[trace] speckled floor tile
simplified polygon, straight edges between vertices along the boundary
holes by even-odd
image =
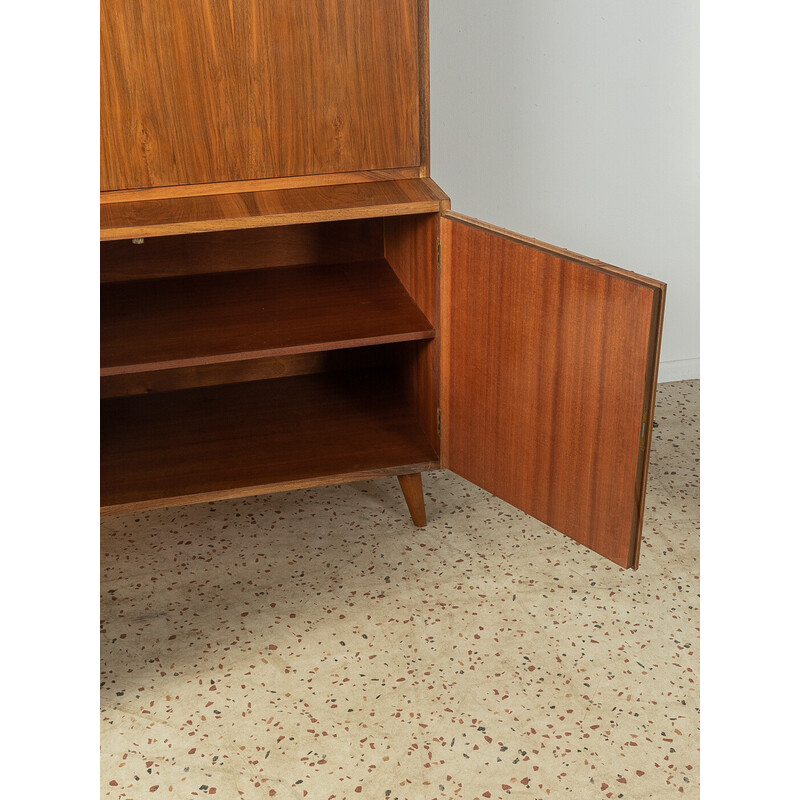
[[[625,571],[446,471],[424,475],[429,525],[413,529],[395,479],[104,518],[102,526],[101,785],[103,796],[117,798],[179,797],[443,800],[447,798],[698,798],[699,652],[699,381],[659,385],[640,570]]]

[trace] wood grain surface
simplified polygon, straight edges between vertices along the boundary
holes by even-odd
[[[150,371],[377,344],[433,338],[434,328],[415,304],[384,259],[340,265],[312,265],[131,282],[104,284],[101,290],[101,376]]]
[[[641,499],[645,482],[664,287],[662,283],[587,259],[448,213],[442,221],[443,341],[443,465],[622,566],[635,567],[642,524]]]
[[[419,171],[420,177],[430,176],[430,52],[429,29],[429,5],[428,0],[418,0],[418,34],[417,38],[418,56],[419,94],[419,146],[420,150]]]
[[[195,196],[267,191],[330,185],[411,179],[426,176],[422,174],[420,167],[406,167],[394,169],[327,173],[319,175],[310,175],[208,183],[175,185],[102,191],[100,197],[100,204]]]
[[[284,226],[149,238],[140,243],[133,243],[130,239],[102,242],[100,246],[100,268],[101,282],[132,280],[311,264],[325,264],[378,259],[383,256],[383,225],[380,219],[366,219]]]
[[[440,405],[440,343],[439,332],[441,298],[440,275],[437,265],[437,247],[440,217],[435,214],[395,217],[384,220],[386,258],[410,295],[437,331],[437,337],[431,341],[420,341],[405,347],[402,364],[404,391],[431,443],[439,452],[438,413]]]
[[[413,522],[416,527],[425,527],[427,523],[423,488],[420,473],[398,475],[399,483]]]
[[[101,240],[106,240],[170,235],[338,220],[388,216],[441,211],[446,196],[430,178],[411,179],[304,187],[280,190],[169,198],[102,204],[100,210]]]
[[[428,22],[420,18],[418,0],[240,0],[101,0],[101,189],[108,190],[420,166],[420,26]]]
[[[121,397],[130,395],[172,391],[207,386],[272,379],[350,369],[362,369],[388,365],[397,358],[393,345],[376,345],[337,350],[321,351],[215,363],[153,371],[100,376],[101,398]]]
[[[106,513],[207,501],[373,477],[378,475],[417,472],[438,467],[438,459],[396,387],[391,374],[379,371],[333,373],[104,400],[101,405],[101,505]]]

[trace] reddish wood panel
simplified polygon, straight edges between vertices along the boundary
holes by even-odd
[[[404,167],[392,169],[351,172],[336,172],[317,175],[308,175],[208,183],[175,185],[103,191],[99,194],[101,204],[121,202],[221,194],[266,191],[328,185],[385,181],[410,179],[422,177],[421,167]]]
[[[639,501],[646,476],[646,463],[664,284],[586,259],[450,215],[442,220],[444,309],[443,314],[443,465],[624,567],[635,566],[642,521]]]
[[[105,400],[101,404],[101,504],[106,512],[121,511],[251,495],[271,491],[436,468],[439,461],[389,374],[379,371],[341,372]]]
[[[435,330],[404,289],[385,260],[338,265],[317,265],[106,284],[101,289],[101,375],[115,375],[318,351],[432,338]]]
[[[101,188],[105,190],[405,167],[420,164],[420,32],[419,0],[236,0],[102,0],[101,5]]]
[[[429,5],[428,0],[419,0],[418,7],[418,32],[419,94],[419,118],[420,176],[428,176],[430,172],[430,72],[429,19]]]
[[[107,240],[243,229],[259,227],[432,212],[438,212],[442,207],[443,192],[428,178],[305,187],[291,189],[123,202],[102,204],[100,210],[101,240]]]
[[[218,363],[153,371],[100,376],[101,398],[121,397],[131,395],[170,391],[207,386],[281,378],[325,372],[383,366],[392,362],[392,352],[395,345],[376,345],[355,348],[276,356],[239,361]]]
[[[259,228],[241,231],[229,231],[148,238],[138,244],[128,240],[102,242],[100,248],[100,270],[102,282],[130,280],[311,264],[330,264],[381,258],[383,254],[383,230],[381,221],[376,219]]]
[[[440,287],[440,275],[437,265],[437,245],[439,234],[439,214],[396,217],[384,220],[386,258],[406,289],[438,332],[439,328],[441,294]],[[432,341],[420,341],[404,348],[402,362],[405,395],[415,409],[421,424],[435,448],[439,451],[438,414],[440,403],[440,342],[438,337]]]

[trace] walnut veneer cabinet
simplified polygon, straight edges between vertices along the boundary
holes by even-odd
[[[659,282],[450,212],[449,199],[429,177],[428,7],[422,0],[101,0],[101,504],[105,514],[397,475],[415,524],[426,524],[420,472],[441,467],[454,471],[624,567],[638,562],[665,285]]]

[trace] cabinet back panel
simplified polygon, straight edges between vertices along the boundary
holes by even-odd
[[[368,368],[390,364],[391,358],[397,359],[398,345],[383,345],[342,350],[307,353],[271,357],[240,362],[232,362],[171,369],[151,372],[115,375],[101,377],[101,398],[105,398],[154,393],[225,384],[248,382],[327,372]]]
[[[369,219],[337,222],[271,227],[240,231],[229,231],[147,238],[139,245],[127,240],[101,242],[101,281],[105,282],[233,271],[311,264],[329,264],[376,259],[383,255],[383,235],[381,219]]]
[[[421,18],[418,0],[251,0],[101,0],[101,190],[111,190],[418,166],[421,162],[420,96],[425,70],[419,52]]]

